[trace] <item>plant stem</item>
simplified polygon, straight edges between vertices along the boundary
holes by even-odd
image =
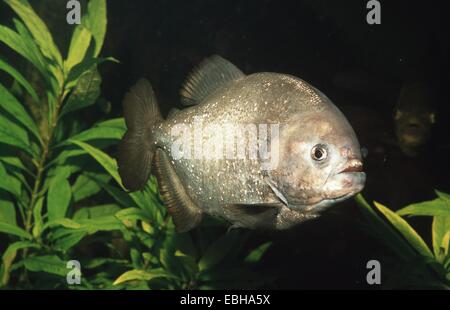
[[[64,84],[58,97],[55,112],[52,119],[51,126],[49,126],[46,139],[43,141],[42,152],[40,157],[37,163],[37,171],[33,189],[31,194],[30,203],[28,208],[26,214],[25,230],[31,234],[32,225],[33,211],[37,200],[39,196],[39,193],[43,177],[45,164],[48,158],[50,147],[54,133],[54,131],[57,125],[57,119],[62,102],[64,99],[65,89]],[[28,249],[24,249],[23,258],[27,257]]]
[[[42,179],[43,169],[44,164],[47,158],[48,152],[48,145],[50,144],[44,143],[43,151],[40,159],[38,163],[37,174],[34,185],[33,190],[31,194],[30,204],[28,209],[27,210],[26,215],[26,219],[25,228],[27,232],[30,232],[32,224],[31,222],[32,220],[33,211],[36,201],[38,197],[37,193],[38,193]]]

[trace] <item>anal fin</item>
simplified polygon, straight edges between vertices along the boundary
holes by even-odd
[[[164,203],[173,219],[177,232],[182,233],[190,230],[199,224],[202,218],[202,210],[195,204],[187,193],[171,163],[167,155],[163,150],[158,148],[155,153],[155,157],[153,163],[153,171],[157,178],[160,192],[163,199]]]

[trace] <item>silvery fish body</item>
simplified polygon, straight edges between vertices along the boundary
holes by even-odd
[[[352,196],[362,190],[365,180],[362,165],[360,149],[355,133],[343,115],[325,95],[301,79],[289,75],[274,73],[259,73],[245,75],[232,64],[217,56],[213,56],[202,63],[190,76],[181,91],[182,101],[188,108],[172,113],[165,121],[161,118],[150,84],[141,80],[124,98],[124,109],[128,130],[119,149],[119,171],[126,187],[134,191],[144,186],[152,169],[157,177],[162,197],[172,216],[178,231],[187,231],[199,223],[204,213],[226,219],[234,226],[261,229],[285,229],[311,218],[317,217],[324,208]]]

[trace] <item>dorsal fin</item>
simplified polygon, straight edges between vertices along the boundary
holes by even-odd
[[[226,84],[231,81],[245,76],[244,73],[231,63],[218,55],[214,55],[208,58],[207,58],[200,63],[189,75],[180,91],[181,99],[182,104],[186,106],[198,104],[215,91]]]

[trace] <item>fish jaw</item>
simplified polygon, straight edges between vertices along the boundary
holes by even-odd
[[[342,201],[351,197],[362,191],[364,189],[366,178],[366,174],[361,171],[356,172],[350,171],[346,171],[337,174],[330,178],[324,186],[324,192],[327,193],[325,200],[329,200],[334,202],[334,203]]]
[[[366,174],[360,170],[359,165],[351,162],[345,169],[329,178],[319,193],[306,199],[300,199],[292,197],[284,197],[280,198],[281,193],[272,182],[270,185],[272,189],[287,208],[306,214],[317,214],[338,203],[350,198],[363,190],[365,185],[366,178]]]

